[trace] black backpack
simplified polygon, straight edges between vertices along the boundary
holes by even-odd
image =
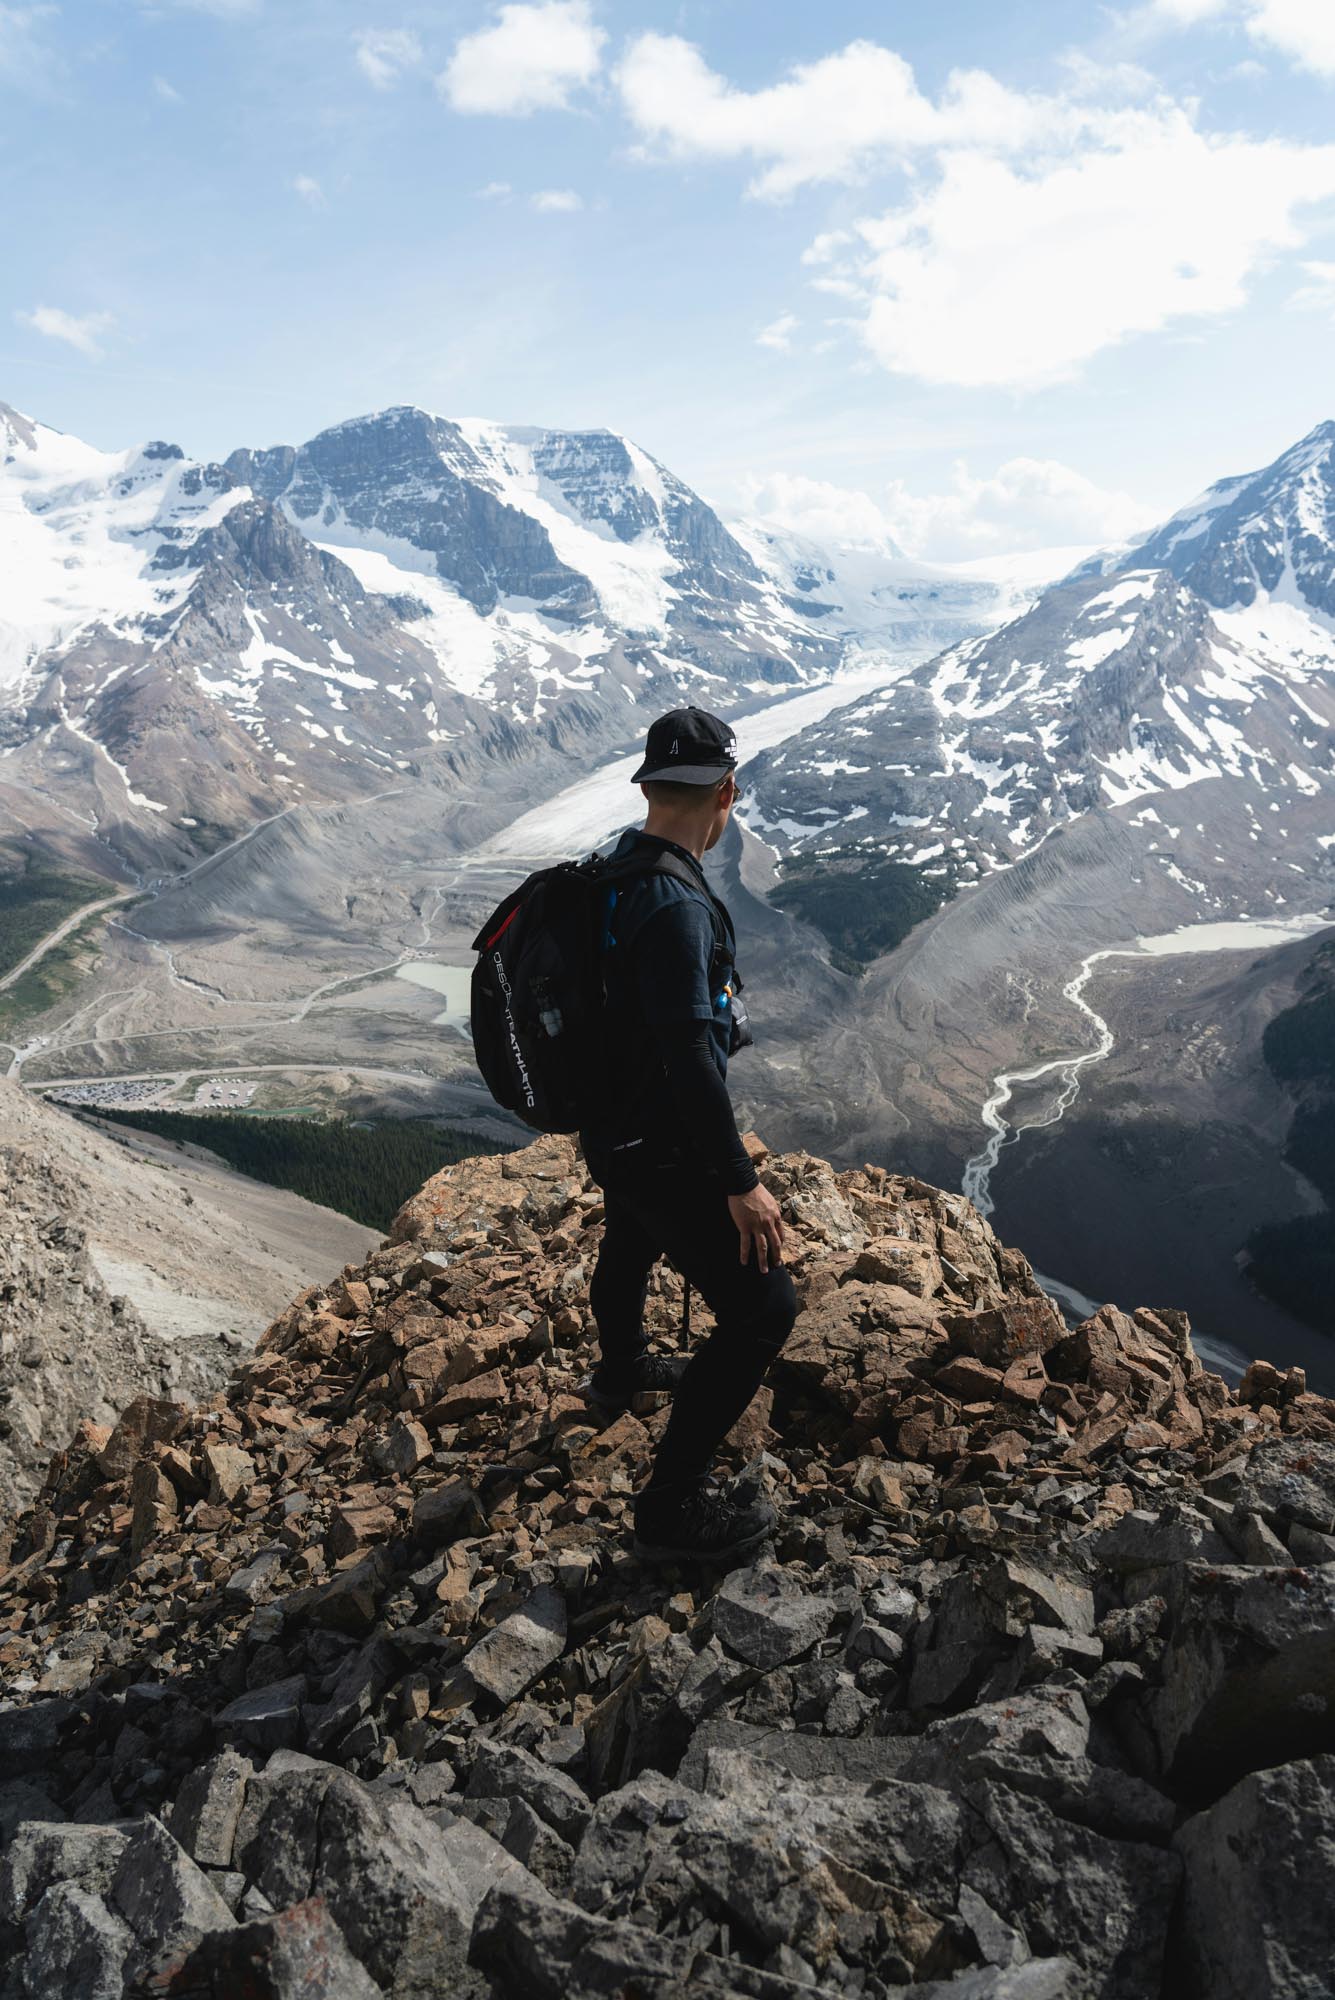
[[[721,961],[732,952],[731,924],[723,907],[683,859],[665,850],[657,855],[615,860],[595,854],[580,862],[565,862],[535,872],[497,906],[472,943],[479,955],[471,983],[471,1026],[475,1060],[493,1098],[539,1132],[570,1133],[593,1121],[601,1107],[601,1026],[605,997],[603,961],[617,885],[658,872],[681,881],[708,902],[716,936],[716,957]]]

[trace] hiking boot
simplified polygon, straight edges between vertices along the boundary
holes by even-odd
[[[755,1489],[720,1488],[711,1482],[703,1481],[646,1489],[637,1496],[634,1508],[634,1554],[646,1561],[693,1560],[725,1562],[758,1546],[772,1531],[777,1520],[773,1506],[761,1496],[749,1497]]]
[[[608,1375],[601,1366],[580,1384],[580,1392],[588,1406],[600,1416],[613,1416],[631,1407],[635,1397],[643,1393],[670,1393],[674,1391],[687,1365],[687,1357],[646,1353],[638,1359],[629,1375]]]

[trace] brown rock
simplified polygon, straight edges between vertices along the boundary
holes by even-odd
[[[899,1423],[897,1435],[898,1448],[903,1457],[915,1461],[942,1463],[952,1460],[967,1450],[969,1433],[965,1428],[940,1424],[933,1412],[921,1412]]]
[[[969,1452],[969,1468],[984,1471],[1008,1472],[1023,1463],[1028,1453],[1028,1441],[1019,1433],[1013,1430],[1004,1430]]]
[[[307,1615],[313,1623],[328,1629],[356,1635],[369,1631],[376,1619],[380,1595],[388,1583],[391,1571],[389,1559],[383,1548],[374,1548],[356,1565],[340,1572],[327,1583],[317,1589],[306,1605]]]
[[[511,1396],[511,1383],[499,1369],[494,1369],[456,1388],[433,1406],[425,1415],[425,1422],[434,1428],[447,1424],[456,1424],[481,1411],[506,1402]]]
[[[1142,1451],[1166,1447],[1171,1442],[1169,1434],[1160,1424],[1148,1419],[1138,1419],[1127,1426],[1124,1437],[1124,1444],[1127,1449]]]
[[[107,1480],[119,1480],[127,1478],[136,1460],[154,1446],[169,1444],[177,1435],[184,1424],[186,1413],[184,1406],[165,1400],[144,1396],[135,1399],[126,1407],[103,1447],[95,1453],[96,1462]]]
[[[1006,1397],[1023,1403],[1038,1404],[1049,1381],[1042,1358],[1035,1354],[1022,1354],[1014,1359],[1007,1368],[1002,1380],[1002,1394]]]
[[[952,1348],[1004,1369],[1016,1355],[1023,1353],[1043,1354],[1065,1335],[1065,1327],[1054,1304],[1044,1296],[1009,1300],[1001,1305],[969,1313],[946,1313],[943,1322]]]
[[[135,1466],[131,1482],[131,1497],[133,1508],[131,1532],[131,1554],[137,1558],[147,1543],[160,1533],[176,1525],[178,1514],[177,1494],[173,1486],[152,1460],[143,1457]]]
[[[230,1506],[255,1478],[255,1464],[250,1454],[238,1446],[212,1441],[204,1446],[202,1455],[204,1468],[208,1481],[208,1498],[212,1506]]]
[[[1002,1372],[967,1354],[954,1356],[934,1376],[935,1386],[967,1402],[994,1400],[1002,1385],[1003,1379]]]
[[[387,1433],[375,1441],[368,1455],[379,1470],[406,1479],[432,1455],[431,1443],[423,1426],[409,1418],[401,1416],[392,1423]]]
[[[370,1502],[361,1504],[345,1504],[335,1509],[326,1540],[326,1546],[331,1557],[337,1560],[350,1556],[386,1540],[396,1527],[396,1517],[393,1509],[382,1503]]]

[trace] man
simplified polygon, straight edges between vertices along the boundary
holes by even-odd
[[[602,1112],[580,1136],[589,1169],[606,1193],[604,1237],[590,1292],[602,1356],[586,1394],[606,1414],[625,1408],[640,1390],[673,1389],[673,1410],[648,1481],[635,1502],[635,1550],[647,1559],[731,1557],[763,1540],[775,1520],[769,1504],[712,1485],[707,1476],[717,1448],[750,1402],[797,1317],[793,1282],[782,1262],[783,1227],[778,1204],[761,1183],[741,1143],[725,1082],[729,1052],[749,1039],[737,993],[732,920],[706,887],[701,858],[719,841],[737,797],[735,737],[726,723],[696,707],[669,712],[649,729],[644,761],[634,775],[649,805],[644,830],[622,835],[614,859],[672,857],[679,874],[649,873],[620,884],[610,910],[605,940],[606,1090]],[[717,1329],[686,1363],[649,1352],[642,1322],[649,1272],[663,1253],[709,1304]]]

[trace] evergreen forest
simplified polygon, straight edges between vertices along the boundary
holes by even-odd
[[[346,1120],[269,1117],[239,1113],[207,1113],[118,1109],[97,1114],[166,1138],[207,1148],[241,1173],[336,1210],[372,1228],[386,1232],[395,1213],[437,1171],[466,1157],[502,1149],[472,1134],[445,1130],[426,1120],[383,1119],[370,1124]]]

